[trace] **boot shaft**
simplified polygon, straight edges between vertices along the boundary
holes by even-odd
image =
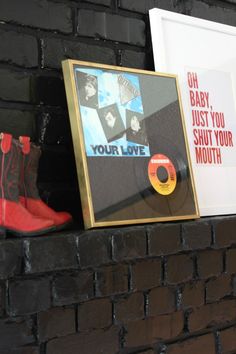
[[[23,136],[19,138],[22,145],[22,157],[21,172],[20,195],[26,197],[24,198],[29,198],[40,199],[37,186],[37,181],[39,161],[41,155],[41,151],[40,147],[36,146],[35,144],[31,143],[29,137]]]
[[[21,148],[20,143],[14,139],[13,140],[11,134],[1,133],[0,138],[0,199],[6,199],[12,201],[19,201],[19,188],[20,172],[21,160],[22,162]]]

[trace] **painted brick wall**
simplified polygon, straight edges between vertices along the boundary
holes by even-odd
[[[37,0],[0,0],[0,130],[11,132],[16,138],[20,135],[30,135],[33,141],[41,145],[43,151],[39,173],[39,186],[42,198],[56,209],[72,211],[77,223],[76,230],[35,238],[0,240],[0,354],[198,354],[231,354],[236,352],[236,216],[207,218],[194,221],[125,227],[84,232],[83,227],[68,114],[60,60],[70,58],[131,67],[150,70],[154,70],[148,15],[148,9],[155,7],[186,14],[231,25],[236,25],[236,1],[200,0]]]
[[[187,353],[219,354],[236,352],[236,263],[235,258],[236,248],[236,216],[205,218],[201,220],[87,231],[72,231],[36,238],[0,240],[0,353],[43,354],[103,354],[120,354],[133,353],[152,354]],[[191,241],[194,234],[199,242]]]

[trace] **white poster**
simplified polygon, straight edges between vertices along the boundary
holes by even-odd
[[[236,28],[158,9],[151,9],[150,14],[150,19],[155,65],[155,70],[178,75],[182,98],[184,114],[190,151],[200,212],[201,216],[236,213],[236,114],[235,103],[236,81]]]

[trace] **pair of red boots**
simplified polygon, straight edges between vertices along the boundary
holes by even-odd
[[[45,204],[40,198],[36,184],[39,159],[41,155],[41,151],[39,147],[31,143],[29,137],[23,136],[17,140],[13,139],[11,134],[1,133],[0,136],[0,232],[1,236],[6,236],[6,230],[17,236],[27,236],[38,235],[63,228],[73,221],[71,215],[66,212],[56,212]]]

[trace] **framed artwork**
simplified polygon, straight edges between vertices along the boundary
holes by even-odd
[[[109,226],[195,218],[199,215],[183,121],[176,76],[160,74],[152,72],[72,60],[67,60],[62,63],[77,169],[81,197],[85,228]]]
[[[162,71],[178,75],[188,139],[200,212],[201,216],[232,214],[236,213],[236,113],[235,105],[236,91],[236,27],[226,25],[158,9],[153,9],[149,12],[155,65],[156,71]]]

